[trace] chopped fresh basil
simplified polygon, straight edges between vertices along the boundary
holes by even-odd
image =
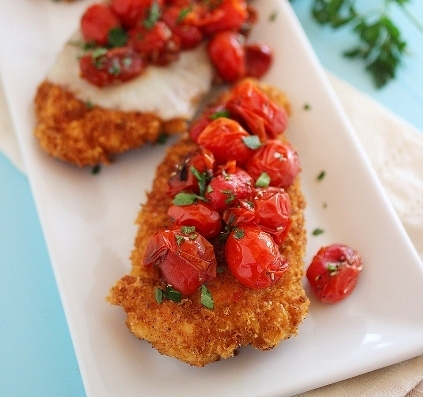
[[[192,10],[192,5],[190,5],[190,6],[182,8],[178,16],[177,21],[178,24],[182,22]]]
[[[197,200],[208,201],[203,197],[193,193],[179,192],[174,198],[172,202],[175,205],[180,206],[184,206],[194,204]]]
[[[275,21],[278,15],[278,11],[276,10],[274,11],[270,14],[269,19],[271,22]]]
[[[210,119],[213,120],[217,119],[221,117],[231,118],[230,117],[230,111],[225,109],[223,110],[217,111],[210,116]]]
[[[306,110],[310,110],[311,108],[310,104],[306,103],[303,105],[303,109]]]
[[[91,170],[91,173],[94,175],[96,175],[100,173],[101,169],[101,168],[100,164],[96,164],[98,165],[93,166]]]
[[[269,186],[271,181],[270,177],[266,172],[262,172],[262,173],[256,181],[255,186],[258,187],[264,188]]]
[[[128,40],[128,35],[126,31],[122,28],[118,27],[110,29],[110,30],[108,34],[108,43],[110,47],[120,47],[125,46]]]
[[[155,298],[157,303],[162,303],[165,299],[174,301],[175,302],[180,302],[182,299],[182,293],[176,290],[171,286],[167,285],[165,289],[166,290],[163,290],[157,287],[155,289]]]
[[[161,133],[158,137],[156,143],[159,144],[165,144],[168,138],[168,134],[164,133]]]
[[[211,293],[205,285],[202,285],[201,288],[201,296],[200,301],[201,299],[201,304],[207,308],[213,310],[214,308],[214,301]]]
[[[256,135],[250,135],[241,139],[243,140],[243,141],[245,145],[249,148],[254,150],[257,149],[262,146],[262,142],[261,144],[259,137]]]
[[[324,230],[320,228],[317,228],[313,230],[312,234],[313,236],[317,236],[324,233]]]
[[[164,292],[159,288],[156,287],[155,290],[155,296],[156,302],[160,304],[161,302],[162,304]]]
[[[326,175],[326,172],[323,170],[318,174],[317,179],[318,181],[323,180]]]
[[[193,165],[190,169],[192,173],[196,178],[198,182],[200,196],[203,196],[205,192],[206,188],[207,180],[207,173],[205,172],[200,173]]]
[[[243,229],[236,229],[234,233],[234,238],[238,240],[242,239],[244,237],[245,233]]]
[[[152,29],[161,16],[161,12],[160,7],[157,1],[153,1],[150,8],[148,17],[143,21],[144,26],[148,29]]]

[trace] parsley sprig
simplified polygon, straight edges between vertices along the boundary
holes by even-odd
[[[398,6],[410,20],[423,32],[423,26],[407,11],[406,4],[411,0],[383,0],[380,8],[363,11],[359,10],[354,0],[313,0],[311,10],[314,19],[321,25],[328,25],[335,29],[349,25],[358,38],[358,44],[352,48],[347,50],[343,53],[345,57],[363,59],[366,69],[371,75],[376,87],[381,88],[394,78],[399,67],[408,49],[407,44],[398,28],[390,15],[391,8],[394,4]]]

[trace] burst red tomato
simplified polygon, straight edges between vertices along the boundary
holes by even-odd
[[[127,28],[131,28],[141,24],[144,19],[148,17],[151,8],[154,2],[159,8],[164,4],[164,0],[111,0],[111,8],[113,11],[119,18],[123,25]]]
[[[202,236],[193,230],[195,228],[181,227],[180,229],[159,231],[149,240],[144,257],[144,266],[157,266],[160,270],[162,277],[174,288],[183,294],[188,295],[196,291],[204,283],[216,277],[216,270],[217,264],[213,246]]]
[[[293,183],[300,170],[300,165],[298,155],[294,148],[287,142],[282,142],[279,140],[268,140],[265,144],[258,149],[249,160],[246,165],[246,169],[253,179],[257,180],[263,172],[266,172],[270,178],[270,186],[279,187],[286,189]]]
[[[173,196],[182,191],[200,194],[200,186],[202,182],[199,181],[203,176],[207,179],[211,178],[214,170],[215,162],[213,154],[209,151],[203,148],[202,148],[197,151],[186,156],[184,160],[179,164],[174,172],[171,176],[168,182],[169,190],[169,194]]]
[[[269,187],[264,189],[256,189],[253,197],[254,213],[257,224],[259,226],[265,231],[271,234],[277,244],[281,245],[285,239],[289,230],[291,223],[291,204],[289,196],[287,192],[280,188]]]
[[[117,16],[113,12],[110,7],[104,4],[94,4],[87,8],[82,17],[80,23],[82,34],[86,42],[93,42],[97,45],[103,46],[108,43],[108,36],[111,29],[120,27],[120,22]]]
[[[184,16],[184,12],[191,9],[186,5],[182,6],[169,6],[163,11],[161,19],[165,22],[176,36],[178,36],[181,42],[181,49],[191,49],[198,45],[203,39],[203,35],[199,27],[189,23],[189,18]]]
[[[154,51],[159,51],[163,49],[166,45],[167,41],[172,37],[172,33],[165,23],[159,21],[151,28],[147,28],[143,26],[139,26],[129,30],[128,33],[129,36],[128,45],[130,45],[138,52],[144,54],[144,56],[149,56]]]
[[[246,198],[252,193],[252,178],[247,172],[242,169],[237,167],[233,173],[228,173],[224,172],[212,178],[209,183],[204,196],[216,211],[221,212],[230,207],[236,204],[238,200]]]
[[[269,69],[272,63],[273,59],[273,50],[266,44],[261,43],[259,44],[249,44],[244,46],[245,56],[246,71],[246,75],[252,77],[260,79]]]
[[[224,31],[216,34],[211,38],[207,48],[209,57],[217,72],[221,79],[225,82],[232,83],[237,81],[246,75],[245,54],[243,43],[244,37],[239,33],[231,31]]]
[[[99,87],[103,87],[117,83],[128,81],[141,74],[145,67],[145,63],[139,54],[129,47],[120,47],[111,49],[104,53],[99,53],[94,52],[83,56],[80,60],[80,67],[81,77],[93,84]]]
[[[342,244],[334,244],[321,248],[316,254],[307,270],[306,274],[310,287],[319,300],[324,303],[335,303],[345,298],[351,294],[357,283],[359,274],[362,270],[363,266],[362,260],[358,252],[346,245]]]
[[[234,89],[231,97],[226,104],[227,109],[231,112],[232,117],[239,119],[244,125],[248,126],[249,132],[260,137],[260,140],[264,142],[267,139],[274,139],[286,129],[288,118],[287,113],[285,109],[277,105],[272,101],[255,85],[250,81],[246,80],[236,86]]]
[[[199,26],[205,35],[212,35],[225,30],[237,31],[241,29],[243,24],[248,20],[249,14],[248,14],[246,1],[242,0],[220,0],[214,4],[210,2],[209,8],[210,10],[207,15],[203,16],[199,22]]]
[[[201,133],[205,128],[212,121],[220,117],[229,117],[230,115],[228,111],[226,110],[224,105],[220,104],[221,105],[211,105],[201,113],[201,114],[198,118],[194,120],[190,126],[189,131],[190,138],[195,142],[198,142],[198,138]]]
[[[224,117],[220,117],[210,122],[200,134],[197,140],[198,144],[204,147],[212,152],[216,160],[217,164],[225,164],[229,161],[235,161],[238,165],[243,166],[252,155],[254,152],[245,142],[245,138],[249,137],[248,132],[236,121]]]
[[[168,214],[172,219],[175,226],[194,226],[197,232],[206,238],[216,237],[219,233],[221,229],[221,218],[219,213],[213,209],[207,204],[200,201],[194,204],[181,206],[173,205],[168,209]]]
[[[249,288],[258,289],[269,287],[279,280],[288,267],[288,262],[284,259],[280,253],[277,245],[269,234],[256,227],[251,226],[234,230],[230,234],[227,240],[225,248],[225,256],[229,269],[238,281]]]

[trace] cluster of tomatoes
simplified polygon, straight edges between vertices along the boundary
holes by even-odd
[[[177,59],[181,51],[193,49],[203,42],[207,42],[207,51],[220,79],[226,82],[233,82],[247,76],[259,78],[268,70],[272,61],[272,50],[265,44],[246,44],[246,37],[257,18],[254,9],[248,5],[246,0],[211,0],[207,1],[179,0],[111,0],[110,4],[102,3],[94,4],[87,8],[81,19],[81,32],[89,50],[80,60],[81,77],[100,87],[127,81],[139,76],[149,64],[164,66]]]
[[[217,262],[212,242],[224,238],[226,263],[233,276],[246,286],[255,289],[265,288],[275,283],[287,269],[288,263],[279,250],[287,236],[291,223],[291,202],[286,190],[293,183],[300,169],[298,155],[291,145],[276,138],[286,129],[287,117],[286,111],[274,103],[249,79],[236,85],[226,103],[208,108],[191,126],[190,136],[198,145],[198,150],[188,155],[169,179],[169,192],[174,200],[167,213],[173,222],[172,228],[157,232],[148,243],[144,259],[145,266],[158,266],[166,282],[183,294],[189,294],[197,290],[201,284],[216,277]]]

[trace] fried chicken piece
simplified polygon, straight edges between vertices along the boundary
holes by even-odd
[[[168,300],[158,303],[155,298],[155,289],[166,287],[156,268],[143,266],[143,257],[148,241],[153,234],[170,225],[167,212],[171,199],[167,193],[169,176],[178,162],[188,153],[195,149],[196,145],[186,137],[170,149],[157,171],[152,190],[148,195],[148,200],[141,210],[137,220],[139,226],[132,255],[132,272],[120,279],[111,289],[107,299],[111,304],[121,306],[127,314],[126,322],[129,329],[136,337],[149,341],[160,353],[177,358],[191,365],[200,367],[223,358],[231,357],[240,346],[250,345],[263,351],[274,347],[281,341],[297,334],[299,326],[307,314],[309,302],[302,287],[303,265],[306,242],[304,219],[305,200],[302,193],[299,176],[288,190],[290,196],[292,209],[292,225],[288,236],[281,249],[282,254],[289,262],[289,267],[280,280],[272,286],[264,289],[254,290],[244,286],[235,279],[225,265],[223,243],[214,242],[218,266],[223,266],[226,270],[207,284],[214,301],[214,310],[207,309],[200,302],[200,291],[178,303]],[[287,105],[286,97],[278,91],[268,87],[267,91],[277,103]]]
[[[174,119],[163,121],[153,113],[145,113],[133,111],[129,112],[106,109],[83,102],[60,85],[54,84],[46,80],[39,85],[35,98],[35,110],[38,122],[35,128],[35,134],[42,148],[53,157],[82,166],[110,163],[112,155],[143,146],[144,144],[156,142],[162,134],[180,133],[186,130],[187,124],[184,119]]]

